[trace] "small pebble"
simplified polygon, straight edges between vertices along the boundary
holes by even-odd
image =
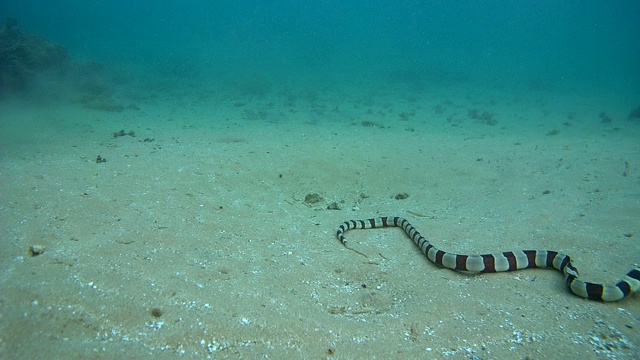
[[[37,245],[31,245],[29,249],[29,255],[33,257],[33,256],[37,256],[45,252],[46,247],[43,245],[35,244]]]

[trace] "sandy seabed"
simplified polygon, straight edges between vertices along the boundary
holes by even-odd
[[[562,97],[542,92],[521,95],[450,88],[438,91],[328,91],[302,92],[271,91],[246,95],[211,92],[141,95],[126,101],[136,104],[118,109],[89,109],[74,103],[35,105],[16,100],[1,102],[0,205],[0,352],[2,359],[53,358],[67,359],[158,358],[269,358],[598,359],[634,359],[640,357],[640,297],[636,294],[616,304],[587,301],[568,292],[558,271],[530,270],[508,273],[467,275],[436,267],[399,229],[353,230],[346,234],[351,246],[366,256],[345,249],[335,237],[335,229],[344,220],[384,216],[405,216],[438,248],[456,253],[475,254],[524,249],[550,249],[570,254],[585,280],[612,283],[640,261],[640,122],[625,119],[633,105],[622,98],[603,99],[586,94]],[[41,246],[45,252],[31,257],[30,247]],[[603,122],[602,111],[613,121]]]

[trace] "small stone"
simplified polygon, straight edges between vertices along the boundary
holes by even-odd
[[[306,195],[304,201],[308,204],[315,204],[320,202],[324,200],[319,194],[315,193],[311,193]]]
[[[46,248],[44,245],[34,244],[36,245],[31,245],[29,249],[29,255],[33,257],[41,254],[44,253],[44,252]]]
[[[341,210],[341,209],[340,205],[336,202],[333,202],[327,206],[327,209],[330,210]]]

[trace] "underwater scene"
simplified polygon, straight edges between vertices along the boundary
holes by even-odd
[[[640,1],[387,0],[159,1],[1,0],[0,9],[0,359],[207,359],[640,359]]]

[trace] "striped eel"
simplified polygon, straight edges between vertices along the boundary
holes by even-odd
[[[431,261],[439,266],[458,271],[474,273],[485,273],[504,272],[530,268],[553,268],[563,273],[567,287],[576,295],[588,299],[608,302],[621,300],[630,294],[640,290],[640,267],[635,267],[614,285],[606,285],[588,282],[579,279],[578,270],[573,265],[569,256],[555,251],[541,250],[530,250],[512,251],[495,254],[471,255],[462,255],[449,253],[436,248],[424,237],[406,219],[399,217],[381,217],[364,220],[350,220],[343,223],[338,227],[336,235],[343,245],[348,248],[344,233],[352,229],[366,229],[390,227],[401,227],[427,257]]]

